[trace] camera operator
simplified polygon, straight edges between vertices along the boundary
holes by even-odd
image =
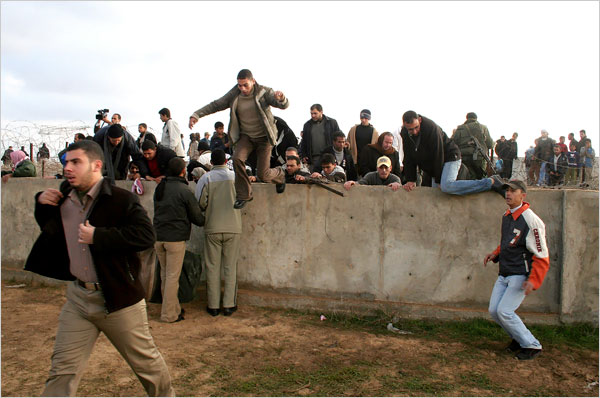
[[[108,118],[109,109],[105,109],[103,110],[98,110],[98,114],[96,116],[97,121],[93,131],[95,135],[98,131],[98,130],[106,125],[121,124],[121,115],[117,113],[113,114],[110,120]],[[127,132],[126,126],[121,127]]]

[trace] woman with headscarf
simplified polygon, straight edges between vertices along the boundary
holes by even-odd
[[[359,173],[362,177],[369,172],[377,170],[377,160],[382,156],[386,156],[392,161],[392,173],[402,178],[402,165],[399,153],[393,146],[393,135],[389,132],[383,132],[378,138],[376,144],[369,144],[364,147],[359,158]]]
[[[14,166],[12,171],[7,172],[3,172],[2,181],[5,182],[11,177],[37,177],[37,171],[35,166],[29,159],[26,153],[20,150],[10,153],[10,157],[12,162]]]

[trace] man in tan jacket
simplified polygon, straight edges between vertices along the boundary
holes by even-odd
[[[205,213],[204,234],[205,232],[204,251],[207,269],[207,312],[213,316],[217,316],[220,311],[221,285],[221,267],[224,275],[223,315],[229,316],[237,310],[237,263],[239,252],[242,227],[240,210],[234,209],[233,205],[236,195],[234,183],[235,175],[226,165],[226,157],[223,150],[217,148],[211,154],[212,169],[201,177],[197,184],[196,191],[196,197]]]
[[[370,124],[371,116],[371,112],[367,109],[363,109],[360,114],[360,124],[353,125],[348,134],[348,147],[352,155],[355,169],[358,171],[359,158],[362,150],[367,144],[376,144],[379,136],[379,134],[375,128]]]
[[[234,147],[233,160],[235,175],[236,200],[233,208],[240,209],[249,201],[253,199],[250,181],[246,173],[245,162],[253,151],[257,152],[257,177],[264,182],[272,182],[277,184],[277,192],[282,193],[285,188],[285,173],[280,167],[274,168],[269,168],[272,149],[277,140],[277,130],[270,106],[285,109],[289,106],[289,101],[281,91],[275,91],[268,87],[260,85],[256,82],[250,70],[244,69],[238,73],[237,79],[238,84],[222,97],[199,109],[190,116],[189,126],[191,130],[199,118],[230,108],[229,136]]]

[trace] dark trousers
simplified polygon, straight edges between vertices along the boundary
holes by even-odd
[[[233,157],[233,163],[235,174],[236,199],[241,200],[249,200],[252,196],[252,190],[246,170],[245,163],[251,153],[256,150],[257,160],[256,173],[259,180],[263,182],[283,183],[285,176],[283,169],[279,167],[275,168],[269,168],[272,149],[267,137],[255,138],[251,138],[245,134],[241,134],[240,138],[236,144],[235,151]]]
[[[503,170],[500,174],[501,177],[506,179],[510,179],[512,175],[512,173],[513,159],[502,159],[503,165]]]

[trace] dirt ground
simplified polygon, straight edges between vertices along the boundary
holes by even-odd
[[[169,367],[176,393],[181,396],[497,396],[598,396],[598,352],[549,347],[534,361],[518,361],[502,351],[505,343],[492,342],[487,349],[475,348],[460,342],[423,340],[420,336],[394,334],[385,330],[380,333],[344,329],[319,320],[317,316],[240,305],[240,310],[230,317],[211,317],[204,310],[205,305],[201,300],[185,304],[186,320],[175,324],[159,323],[160,304],[149,304],[148,314],[152,334]],[[3,282],[1,294],[2,305],[1,324],[1,380],[2,396],[39,396],[48,373],[59,311],[64,300],[64,287],[13,287],[19,282]],[[92,353],[78,391],[79,396],[144,396],[145,392],[130,369],[102,334]]]

